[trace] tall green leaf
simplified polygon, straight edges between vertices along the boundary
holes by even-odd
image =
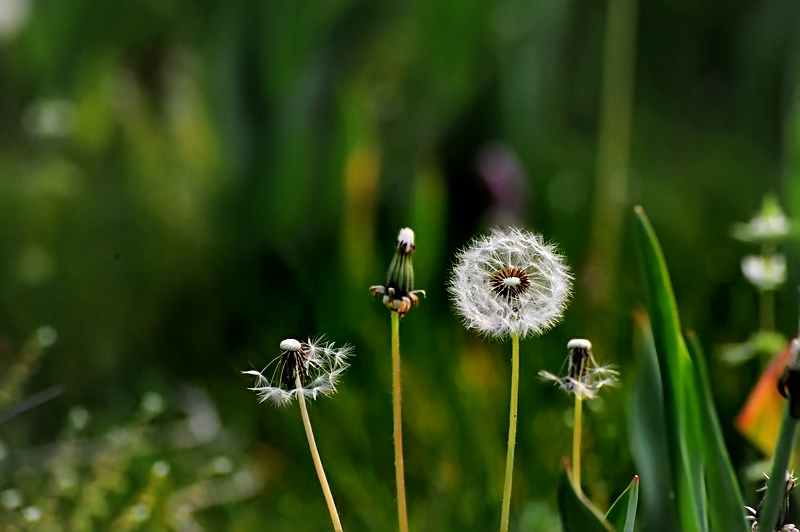
[[[675,299],[662,251],[654,231],[642,208],[636,206],[636,236],[647,295],[647,306],[651,321],[653,338],[663,385],[663,398],[672,468],[672,483],[675,490],[682,532],[703,532],[707,530],[704,516],[705,496],[702,477],[702,445],[699,440],[702,436],[699,425],[698,400],[693,386],[687,386],[687,374],[692,371],[691,366],[692,362],[682,335]]]
[[[727,451],[713,402],[703,353],[694,337],[690,336],[689,347],[682,334],[675,300],[662,252],[652,227],[642,209],[637,207],[637,236],[648,298],[648,310],[651,318],[652,336],[663,386],[664,411],[669,439],[670,460],[672,464],[672,485],[676,492],[677,508],[683,530],[721,532],[730,530],[744,532],[748,530],[742,509],[744,505]]]

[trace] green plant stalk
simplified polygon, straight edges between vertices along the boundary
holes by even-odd
[[[335,532],[341,532],[343,530],[327,479],[322,464],[316,444],[306,406],[304,395],[301,392],[297,394],[304,426],[311,452],[313,461],[323,492],[329,511]],[[299,372],[295,378],[295,384],[298,389],[302,388]]]
[[[787,401],[784,412],[770,475],[767,485],[767,489],[759,518],[760,529],[765,531],[774,530],[777,522],[781,504],[785,496],[786,480],[786,473],[791,455],[798,422],[790,414],[790,407]]]
[[[400,363],[399,332],[399,323],[400,317],[398,311],[391,311],[392,345],[393,391],[393,432],[395,455],[395,469],[399,528],[399,532],[408,532],[408,524],[404,469],[402,438],[401,378]]]
[[[581,480],[581,450],[582,428],[582,396],[578,393],[575,400],[574,424],[573,431],[573,482],[575,490],[578,495],[582,495]]]
[[[760,331],[773,331],[775,327],[774,309],[775,305],[774,291],[770,290],[760,290],[758,295],[759,305]]]
[[[500,531],[507,532],[509,528],[510,504],[516,434],[517,422],[518,399],[519,377],[519,338],[515,333],[512,337],[512,372],[508,440],[504,487],[502,503],[502,509]]]

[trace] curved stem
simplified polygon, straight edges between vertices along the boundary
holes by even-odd
[[[515,444],[517,421],[518,390],[519,384],[519,339],[517,335],[512,335],[512,372],[510,406],[508,442],[504,485],[502,505],[502,511],[500,529],[501,532],[507,532],[509,528],[510,502],[512,483],[513,468]]]
[[[322,464],[315,441],[309,418],[303,393],[299,390],[298,395],[298,400],[300,407],[304,426],[311,452],[313,461],[331,517],[335,532],[342,532],[343,529],[336,509],[330,489]],[[295,384],[298,389],[302,388],[299,372],[295,379]]]
[[[393,431],[395,454],[395,466],[398,512],[399,532],[408,532],[408,523],[405,486],[402,435],[401,383],[399,337],[399,313],[391,310],[392,346],[393,390]]]

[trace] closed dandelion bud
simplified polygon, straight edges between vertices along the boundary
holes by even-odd
[[[416,306],[419,300],[418,294],[426,295],[424,290],[414,290],[414,274],[412,262],[412,255],[415,249],[414,232],[409,228],[402,228],[399,233],[396,242],[394,255],[389,267],[385,286],[377,285],[370,287],[370,291],[373,295],[382,294],[384,305],[391,310],[396,311],[402,316],[410,310],[412,303]]]

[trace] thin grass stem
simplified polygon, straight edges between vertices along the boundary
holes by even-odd
[[[408,524],[404,470],[402,435],[401,381],[399,335],[399,312],[391,311],[392,345],[393,389],[393,429],[395,456],[395,469],[399,528],[399,532],[408,532]]]
[[[508,441],[505,476],[502,505],[502,511],[500,529],[501,532],[507,532],[509,528],[510,505],[514,457],[517,421],[519,376],[519,337],[515,333],[512,337],[512,371]]]
[[[315,441],[303,393],[299,391],[298,399],[304,426],[311,452],[313,461],[323,492],[330,514],[335,532],[342,532],[343,529],[336,508],[322,464]],[[298,389],[302,388],[299,372],[295,378],[295,384]]]
[[[575,398],[574,425],[573,432],[573,481],[575,492],[582,496],[581,479],[581,450],[582,428],[582,397],[580,393],[576,393]]]

